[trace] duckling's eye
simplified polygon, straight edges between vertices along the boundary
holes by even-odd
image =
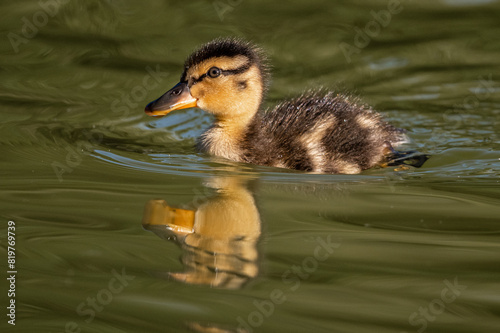
[[[216,78],[216,77],[220,76],[220,75],[222,71],[217,67],[212,67],[208,70],[207,75],[212,78]]]

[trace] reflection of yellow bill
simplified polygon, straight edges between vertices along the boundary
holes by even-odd
[[[143,226],[158,225],[163,225],[165,226],[174,232],[180,234],[189,234],[193,232],[195,212],[190,210],[168,207],[166,200],[151,200],[146,204],[142,222]]]

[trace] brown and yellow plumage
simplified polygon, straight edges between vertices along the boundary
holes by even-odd
[[[146,113],[153,116],[162,116],[174,110],[195,106],[215,115],[214,124],[199,138],[197,146],[200,151],[227,158],[235,161],[314,172],[352,174],[390,161],[395,152],[392,148],[405,141],[404,131],[396,128],[384,121],[380,115],[367,106],[354,102],[347,96],[326,92],[308,92],[297,98],[282,102],[266,112],[259,112],[269,81],[268,69],[265,58],[261,50],[247,42],[231,38],[216,40],[206,44],[189,56],[186,61],[180,83],[146,107]]]

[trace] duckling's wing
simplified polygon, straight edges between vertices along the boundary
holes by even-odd
[[[286,101],[278,105],[272,110],[264,114],[260,123],[261,128],[258,132],[261,138],[267,138],[260,144],[266,144],[265,149],[260,152],[267,161],[266,165],[282,166],[294,169],[317,172],[338,173],[356,173],[374,166],[384,160],[387,153],[387,143],[395,147],[405,140],[404,131],[394,127],[382,120],[381,116],[370,108],[363,105],[359,105],[348,97],[329,93],[321,95],[320,93],[301,96],[295,99]]]

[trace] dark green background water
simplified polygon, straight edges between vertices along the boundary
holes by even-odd
[[[400,1],[340,1],[80,1],[72,0],[45,9],[36,1],[1,1],[0,162],[0,211],[3,276],[7,276],[7,221],[16,222],[16,326],[7,325],[8,283],[1,283],[2,332],[59,332],[76,327],[83,332],[181,332],[193,330],[217,332],[241,330],[265,332],[500,332],[500,3],[496,1]],[[231,163],[195,153],[193,141],[211,119],[198,109],[184,110],[160,119],[146,117],[143,107],[178,82],[184,58],[198,45],[219,36],[240,36],[262,45],[274,67],[268,105],[314,86],[352,91],[385,115],[394,124],[407,130],[413,142],[410,146],[433,156],[423,168],[398,171],[391,169],[370,170],[360,175],[314,175]],[[263,226],[258,246],[258,275],[240,289],[213,288],[174,281],[166,273],[183,271],[183,248],[142,228],[143,209],[150,199],[164,199],[172,206],[193,208],[218,194],[206,184],[216,177],[252,177],[252,189]],[[316,266],[310,266],[320,238],[335,242],[335,250]],[[87,300],[98,296],[106,302],[91,316]],[[128,275],[119,291],[105,294],[121,273]],[[286,301],[268,306],[273,289],[279,291]],[[309,273],[289,273],[304,264]]]

